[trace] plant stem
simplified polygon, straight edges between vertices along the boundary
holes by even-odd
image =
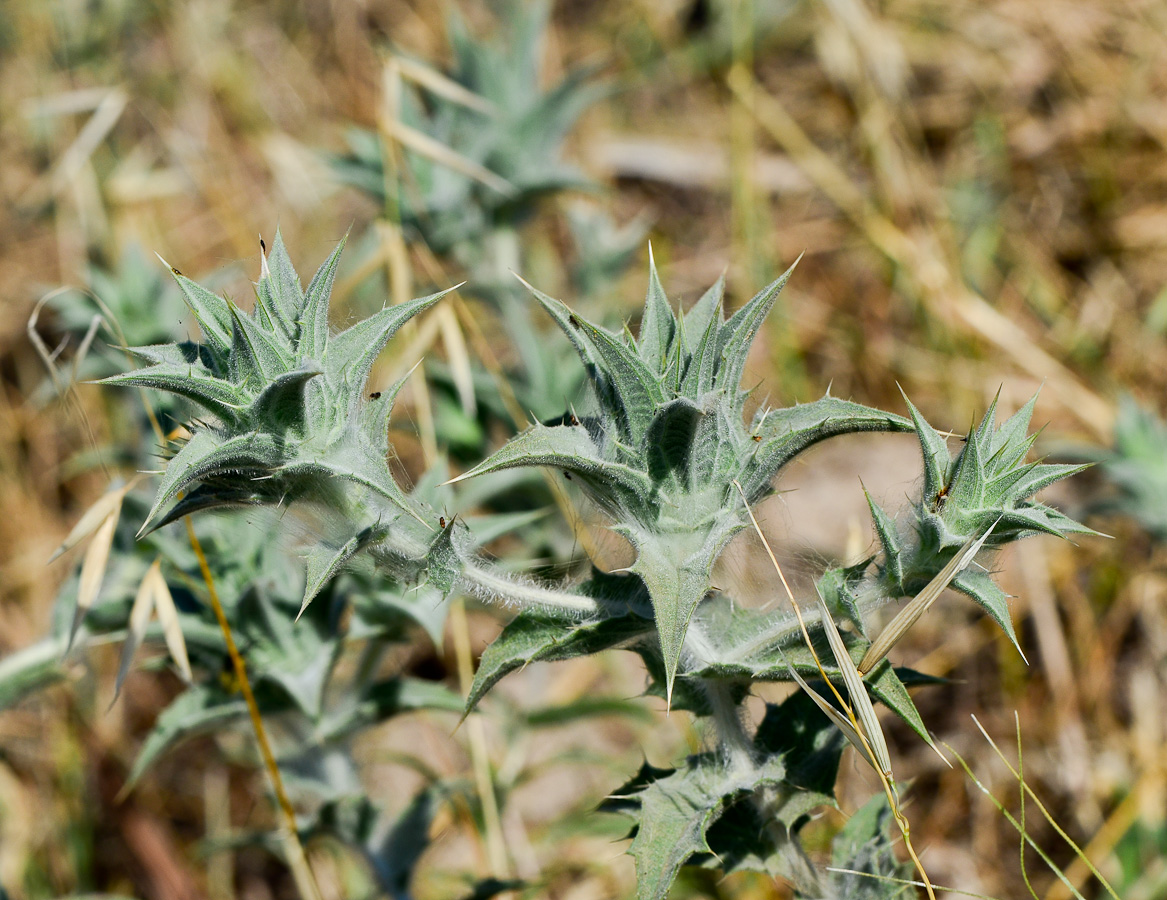
[[[495,570],[474,560],[468,560],[461,576],[470,593],[487,602],[552,611],[579,619],[601,614],[600,604],[593,598],[545,587],[529,580],[517,578]]]
[[[720,750],[726,757],[734,772],[749,773],[755,769],[756,764],[754,743],[747,732],[744,719],[744,710],[741,705],[734,702],[729,685],[722,681],[711,679],[701,679],[701,683],[712,709],[712,718],[717,731]]]

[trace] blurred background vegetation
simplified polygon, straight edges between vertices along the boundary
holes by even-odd
[[[1118,540],[1028,541],[999,559],[1028,663],[968,604],[943,603],[901,653],[915,668],[952,680],[916,696],[925,720],[1017,812],[1017,785],[987,749],[968,714],[1008,746],[1019,718],[1026,779],[1126,898],[1167,897],[1167,704],[1167,554],[1162,547],[1167,435],[1159,422],[1167,385],[1167,4],[1160,2],[849,0],[563,0],[540,15],[522,4],[387,0],[8,0],[0,19],[0,656],[27,646],[47,631],[54,598],[76,560],[45,564],[72,524],[128,463],[139,434],[99,388],[55,391],[25,329],[35,302],[62,284],[97,293],[134,345],[192,326],[154,254],[229,296],[250,301],[261,234],[270,241],[277,223],[302,273],[351,233],[333,307],[351,319],[410,289],[473,278],[451,316],[391,367],[403,371],[426,349],[429,379],[409,382],[394,438],[405,471],[419,472],[438,450],[463,460],[499,443],[524,409],[551,416],[579,383],[522,334],[507,270],[614,323],[640,306],[648,237],[670,296],[690,302],[725,269],[734,303],[804,255],[752,358],[750,377],[784,404],[832,393],[902,412],[898,384],[934,423],[960,434],[999,390],[1009,412],[1041,386],[1039,452],[1104,461],[1054,500]],[[273,825],[260,774],[203,737],[166,756],[126,798],[117,796],[145,734],[181,685],[167,670],[135,674],[110,710],[118,654],[99,649],[71,661],[68,682],[0,713],[0,894],[29,899],[99,891],[150,898],[295,896],[291,879],[262,845],[233,849],[228,836]],[[522,673],[486,704],[486,742],[497,782],[506,786],[504,860],[489,848],[470,808],[439,816],[413,886],[417,897],[451,897],[476,879],[518,877],[539,883],[537,895],[578,900],[631,895],[634,877],[617,822],[588,811],[644,759],[663,766],[699,740],[680,713],[664,719],[655,699],[555,730],[541,729],[537,712],[596,696],[635,697],[644,685],[636,663],[619,655]],[[820,449],[763,512],[786,563],[811,574],[822,560],[856,556],[871,542],[859,478],[892,509],[918,478],[912,440],[879,436]],[[1022,895],[1017,835],[960,770],[944,770],[921,742],[889,722],[913,789],[912,830],[936,883],[1002,897]],[[369,789],[404,805],[418,776],[394,761],[423,745],[431,767],[453,777],[470,766],[456,714],[407,714],[359,739]],[[104,331],[80,354],[96,305],[76,291],[46,302],[36,329],[67,375],[95,378],[123,365]],[[326,897],[365,896],[358,863],[324,841],[308,848]],[[506,125],[487,135],[464,105],[436,101],[423,72],[443,72],[504,113]],[[784,897],[783,888],[758,877],[688,879],[676,896]],[[440,647],[405,652],[394,665],[456,686],[458,662],[448,634]],[[1097,886],[1032,815],[1029,828],[1089,897]],[[744,537],[728,576],[763,598],[768,589]],[[850,813],[875,790],[872,778],[846,763],[841,805]],[[459,157],[385,150],[425,133]],[[470,612],[475,653],[498,631],[493,615]],[[400,164],[419,201],[411,206],[384,189]],[[469,159],[516,189],[502,197],[475,168],[449,175]],[[484,379],[472,358],[510,375],[511,393]],[[1035,876],[1039,897],[1067,897],[1048,875]],[[526,20],[525,45],[498,36]],[[619,546],[599,535],[600,559],[619,557]]]

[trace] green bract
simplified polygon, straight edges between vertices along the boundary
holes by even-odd
[[[739,388],[750,347],[791,271],[772,283],[727,320],[722,313],[724,283],[720,279],[685,315],[674,315],[652,263],[639,337],[612,333],[578,316],[560,302],[531,289],[575,347],[592,385],[596,409],[553,426],[537,425],[519,435],[463,478],[515,466],[551,466],[571,474],[590,498],[611,517],[614,529],[629,539],[638,554],[632,569],[645,583],[651,598],[670,698],[690,619],[710,588],[711,568],[731,537],[749,522],[744,500],[752,503],[769,494],[773,478],[786,463],[818,440],[852,432],[912,430],[908,419],[828,396],[811,403],[788,408],[760,408],[747,426],[743,418],[748,393]]]
[[[891,596],[915,595],[965,542],[993,529],[987,544],[998,546],[1040,533],[1062,536],[1073,533],[1095,533],[1050,507],[1031,499],[1040,490],[1085,468],[1081,465],[1057,465],[1026,461],[1036,436],[1027,434],[1036,399],[1036,395],[999,427],[995,427],[996,398],[977,427],[969,432],[955,456],[950,453],[946,439],[925,421],[916,408],[906,400],[920,442],[924,467],[922,495],[906,528],[899,528],[876,503],[869,503],[883,554],[878,567],[885,591]],[[1007,596],[986,571],[969,568],[956,576],[951,586],[971,597],[987,611],[1016,644],[1016,638],[1009,615]]]
[[[250,315],[174,270],[174,275],[203,332],[203,341],[130,348],[148,367],[106,379],[101,383],[140,386],[182,395],[205,409],[214,419],[194,426],[191,438],[170,461],[145,527],[157,526],[195,509],[247,503],[272,502],[320,492],[321,474],[368,487],[401,511],[414,511],[387,468],[387,422],[398,387],[368,400],[362,392],[375,358],[401,325],[442,298],[440,293],[384,309],[341,333],[331,336],[328,324],[329,299],[343,240],[303,290],[278,232],[269,259],[265,258],[254,311]],[[160,520],[161,509],[198,483],[203,484]]]

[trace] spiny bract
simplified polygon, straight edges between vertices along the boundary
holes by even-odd
[[[335,492],[336,478],[370,488],[397,510],[415,515],[412,504],[395,483],[387,464],[387,421],[399,385],[370,400],[364,397],[365,384],[376,356],[401,325],[439,300],[441,293],[383,309],[341,333],[331,335],[328,324],[329,300],[343,241],[318,270],[304,291],[278,231],[269,258],[264,259],[254,312],[247,313],[173,270],[184,298],[200,324],[204,341],[130,348],[149,366],[102,382],[163,390],[186,397],[207,411],[213,419],[192,425],[193,435],[168,464],[153,507],[143,528],[158,526],[197,509],[248,503],[268,503]],[[161,520],[160,511],[182,492],[190,492]]]
[[[670,695],[691,615],[710,589],[711,568],[730,538],[749,522],[742,496],[751,503],[767,495],[777,472],[796,455],[818,441],[839,434],[868,431],[910,431],[913,425],[905,418],[827,396],[815,402],[784,409],[759,408],[748,427],[742,418],[748,392],[739,388],[749,350],[791,271],[773,282],[727,320],[722,313],[724,283],[721,279],[685,314],[675,316],[650,259],[650,279],[638,339],[626,331],[617,335],[580,317],[560,302],[531,289],[573,344],[584,365],[594,392],[595,412],[567,415],[562,425],[534,425],[463,477],[515,466],[548,465],[572,474],[588,496],[612,517],[614,529],[628,538],[638,553],[632,569],[644,580],[651,596]]]
[[[928,424],[910,401],[906,401],[922,449],[924,478],[921,501],[915,506],[909,528],[901,529],[874,501],[868,500],[883,554],[879,564],[881,579],[889,597],[916,594],[961,546],[993,529],[986,543],[997,547],[1036,534],[1066,535],[1095,533],[1056,510],[1032,499],[1038,491],[1085,468],[1081,465],[1051,464],[1025,461],[1037,435],[1027,434],[1036,399],[1036,395],[999,427],[995,427],[996,397],[978,426],[970,431],[955,456],[950,453],[945,437]],[[985,570],[967,569],[955,577],[951,586],[978,602],[1016,643],[1005,593]]]

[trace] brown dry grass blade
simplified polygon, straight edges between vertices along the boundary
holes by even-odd
[[[156,559],[145,574],[140,583],[131,610],[127,634],[123,644],[119,668],[115,683],[115,692],[110,708],[116,703],[136,652],[143,639],[155,605],[154,575],[160,566],[160,561]]]
[[[118,511],[125,496],[140,480],[142,476],[138,475],[121,487],[107,492],[94,503],[82,516],[59,547],[54,552],[49,560],[50,563],[74,547],[87,537],[95,532],[110,515]]]
[[[66,649],[66,653],[71,649],[78,630],[83,619],[96,600],[107,565],[120,512],[121,503],[119,498],[117,505],[101,523],[85,554],[79,580],[77,603]]]

